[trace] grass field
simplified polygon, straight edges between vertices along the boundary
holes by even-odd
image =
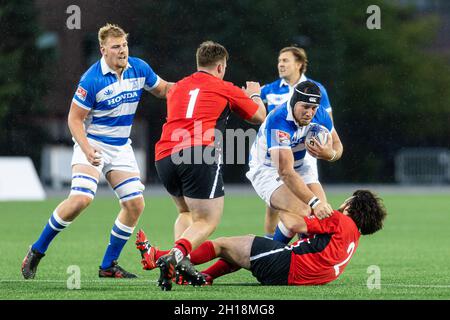
[[[20,265],[29,245],[36,240],[52,211],[61,199],[52,199],[42,202],[0,202],[0,299],[202,299],[206,300],[225,299],[229,300],[278,299],[450,299],[450,200],[448,195],[382,195],[389,214],[383,230],[377,234],[361,238],[359,247],[342,276],[336,281],[324,286],[302,287],[278,287],[260,286],[247,270],[243,270],[216,280],[213,286],[198,288],[176,285],[171,292],[162,292],[156,285],[159,270],[144,271],[140,268],[138,251],[134,247],[134,237],[127,244],[121,256],[120,263],[125,269],[138,274],[139,278],[132,280],[110,279],[99,279],[96,274],[109,238],[109,233],[119,207],[114,198],[99,198],[66,230],[57,237],[50,247],[40,265],[35,279],[26,281],[21,278]],[[220,225],[213,237],[248,234],[262,234],[263,228],[264,204],[258,197],[228,196],[225,201],[225,212]],[[144,228],[152,243],[163,248],[169,247],[172,243],[172,226],[176,216],[174,207],[169,197],[147,197],[146,202],[147,206],[138,226]],[[78,265],[81,271],[81,290],[68,290],[66,282],[70,275],[66,269],[71,265]],[[377,265],[381,271],[381,289],[367,289],[368,266]],[[329,195],[330,202],[336,207],[347,195]]]

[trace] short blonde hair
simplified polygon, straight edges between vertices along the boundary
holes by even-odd
[[[308,60],[306,52],[303,48],[298,47],[294,46],[290,46],[284,48],[280,50],[279,55],[280,55],[285,52],[291,52],[294,56],[296,60],[297,61],[302,63],[302,66],[299,73],[303,74],[307,71]]]
[[[210,67],[215,65],[215,64],[224,60],[228,60],[229,55],[225,47],[216,42],[210,41],[206,41],[201,43],[196,52],[196,57],[197,67]]]
[[[107,23],[107,24],[100,28],[98,32],[98,38],[100,46],[103,46],[105,43],[107,38],[110,37],[121,37],[125,36],[127,39],[128,35],[119,25],[113,24]]]

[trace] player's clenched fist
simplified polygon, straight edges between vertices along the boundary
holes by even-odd
[[[98,166],[101,164],[102,158],[101,154],[101,150],[91,146],[89,146],[87,150],[84,152],[88,161],[94,166]]]
[[[332,207],[326,202],[320,202],[314,209],[314,215],[319,219],[323,219],[331,216],[333,211]]]
[[[259,82],[246,81],[246,88],[243,88],[244,91],[248,97],[251,97],[253,95],[258,94],[259,96],[261,89]]]
[[[330,159],[335,155],[335,151],[333,150],[333,146],[332,137],[330,133],[328,135],[327,142],[323,145],[315,138],[313,138],[314,144],[305,144],[306,148],[311,155],[316,158],[319,159],[329,160]]]

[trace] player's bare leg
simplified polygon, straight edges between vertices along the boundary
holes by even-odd
[[[162,290],[169,291],[172,287],[172,280],[177,270],[183,277],[183,278],[194,285],[202,285],[206,282],[204,276],[197,271],[187,257],[191,251],[201,245],[214,231],[220,221],[222,215],[224,202],[224,196],[212,199],[196,199],[185,197],[185,201],[191,213],[192,219],[192,223],[181,235],[176,241],[174,246],[170,253],[159,258],[156,263],[160,270],[160,275],[158,283]]]
[[[274,208],[268,207],[266,208],[265,229],[265,233],[273,234],[280,219],[279,218],[280,211]],[[285,207],[286,211],[294,213],[293,208],[285,205],[285,201],[292,201],[292,193],[287,195],[283,194],[284,197],[280,198],[280,194],[274,195],[278,191],[283,193],[286,187],[283,184],[284,188],[280,190],[281,187],[274,192],[271,199],[272,205],[274,205],[274,200],[278,206]],[[320,183],[310,183],[312,184],[307,184],[308,188],[323,202],[327,202],[326,196],[322,186]],[[298,211],[300,215],[305,216],[304,212],[310,212],[309,207],[302,202],[301,203]],[[284,202],[280,205],[279,201]]]
[[[230,237],[223,237],[212,240],[213,245],[216,252],[216,255],[235,265],[246,269],[250,269],[250,257],[252,244],[255,236],[251,235],[246,236]]]
[[[272,208],[279,211],[285,211],[290,213],[297,214],[302,216],[306,216],[310,214],[311,210],[308,205],[304,203],[293,194],[286,185],[283,184],[273,192],[270,200]]]
[[[224,197],[221,197],[213,199],[194,199],[185,197],[185,201],[189,208],[192,215],[193,224],[186,229],[180,237],[186,239],[191,243],[193,249],[197,248],[201,244],[214,232],[221,219],[224,205]]]
[[[184,199],[184,197],[178,197],[172,196],[173,199],[179,213],[174,225],[174,240],[177,241],[181,236],[186,229],[191,226],[193,222],[191,213]]]
[[[268,206],[266,208],[265,222],[264,227],[266,235],[267,234],[273,234],[279,221],[279,211]]]
[[[94,198],[82,195],[69,195],[69,197],[63,201],[57,206],[56,210],[59,216],[62,220],[70,222],[74,220],[81,212],[89,206],[93,199]],[[86,165],[74,165],[72,168],[72,173],[77,173],[86,174],[95,178],[98,180],[100,175],[98,171],[94,167]]]
[[[145,205],[144,199],[142,195],[141,184],[139,179],[132,180],[139,177],[139,173],[135,172],[114,171],[110,171],[106,177],[111,186],[115,187],[126,184],[128,189],[124,191],[115,190],[121,199],[120,203],[121,209],[119,213],[112,229],[109,244],[106,250],[99,272],[99,277],[128,278],[135,278],[135,275],[126,271],[118,265],[117,261],[122,250],[125,244],[133,232],[138,220],[144,209]],[[131,196],[127,197],[128,192]],[[128,179],[130,182],[126,183]]]
[[[250,269],[250,257],[252,245],[254,239],[254,235],[246,235],[248,236],[230,237],[224,237],[216,239],[211,242],[214,248],[215,254],[214,258],[218,257],[222,258],[209,267],[201,272],[205,279],[207,284],[211,285],[215,279],[222,276],[236,271],[241,268]]]
[[[34,279],[40,261],[45,255],[46,250],[57,234],[70,225],[73,220],[91,203],[96,191],[97,183],[92,180],[98,181],[99,173],[95,168],[87,165],[74,165],[72,169],[74,176],[85,176],[82,178],[75,178],[71,186],[76,189],[85,190],[82,192],[71,192],[68,198],[61,202],[54,211],[39,238],[29,249],[22,263],[21,271],[24,279]],[[88,182],[81,182],[82,188],[78,187],[80,181],[86,180]]]
[[[286,217],[291,217],[308,216],[311,212],[310,207],[299,199],[291,192],[287,186],[283,184],[277,189],[273,193],[270,200],[271,206],[279,212],[280,221],[276,227],[273,239],[287,244],[296,234],[289,229],[295,226],[290,224],[286,225],[286,219],[289,223],[295,221]]]
[[[144,198],[142,195],[127,201],[120,202],[121,209],[118,215],[119,221],[125,225],[130,227],[134,227],[138,222],[139,218],[144,210],[145,204]],[[138,172],[111,171],[107,175],[107,179],[111,186],[115,186],[129,178],[140,177]]]

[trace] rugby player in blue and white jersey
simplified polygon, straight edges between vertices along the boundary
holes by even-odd
[[[121,209],[112,227],[109,243],[99,270],[99,277],[126,278],[135,278],[135,275],[126,271],[118,265],[117,261],[125,244],[133,232],[140,216],[144,209],[143,186],[140,180],[140,173],[129,138],[134,117],[143,89],[147,90],[157,97],[164,98],[172,84],[161,79],[144,60],[129,56],[127,34],[117,25],[108,24],[99,29],[98,36],[102,58],[88,69],[81,79],[72,101],[68,117],[68,125],[75,143],[72,161],[72,183],[69,197],[57,206],[37,241],[33,243],[22,263],[22,273],[25,279],[31,279],[35,277],[38,264],[55,236],[64,229],[91,203],[95,195],[100,175],[103,173],[119,199]]]
[[[294,46],[290,46],[280,50],[278,58],[278,66],[279,79],[271,83],[264,85],[261,90],[261,97],[266,104],[269,113],[276,107],[288,101],[292,94],[295,86],[301,82],[308,80],[313,82],[320,88],[321,94],[320,108],[326,109],[332,120],[332,108],[325,87],[320,83],[305,76],[308,63],[307,55],[304,49]],[[279,220],[279,214],[273,209],[267,206],[265,221],[265,231],[267,235],[272,235]],[[326,201],[326,195],[319,181],[308,185],[313,192],[323,201]],[[311,164],[311,170],[318,176],[316,155],[312,154],[306,153],[305,157]],[[332,161],[336,161],[341,157],[343,150],[341,142],[334,144],[336,155]]]
[[[305,143],[305,137],[312,123],[317,123],[327,128],[331,132],[325,145],[316,144],[312,147],[308,146],[308,151],[314,153],[316,157],[329,160],[336,157],[335,143],[340,143],[339,138],[333,127],[332,120],[324,108],[320,108],[321,93],[319,87],[311,81],[304,81],[297,85],[289,102],[283,104],[272,111],[261,126],[256,139],[252,146],[250,153],[249,170],[246,175],[251,182],[258,195],[266,202],[267,206],[275,210],[281,218],[311,212],[310,207],[318,218],[328,217],[332,211],[331,206],[325,201],[320,199],[309,186],[318,183],[318,178],[313,163],[306,158],[307,150]],[[293,236],[280,220],[275,232],[274,240],[289,242]]]

